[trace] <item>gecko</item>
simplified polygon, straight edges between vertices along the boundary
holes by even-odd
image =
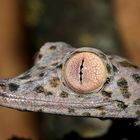
[[[0,106],[7,107],[23,111],[29,111],[74,116],[90,117],[103,118],[130,118],[140,120],[140,68],[134,65],[126,59],[119,56],[112,55],[108,55],[99,50],[93,48],[85,47],[79,48],[75,48],[68,44],[63,42],[49,42],[42,46],[35,60],[33,67],[22,74],[14,78],[8,79],[0,79]]]

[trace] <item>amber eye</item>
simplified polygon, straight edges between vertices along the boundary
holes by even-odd
[[[105,82],[107,75],[107,71],[104,63],[100,57],[93,53],[89,52],[81,52],[79,53],[73,54],[66,62],[64,68],[64,78],[68,86],[74,90],[80,93],[88,93],[94,90],[95,90],[101,86]]]

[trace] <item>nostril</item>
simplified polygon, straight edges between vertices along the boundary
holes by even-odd
[[[0,91],[5,91],[6,90],[6,86],[5,82],[1,81],[0,82]]]
[[[90,52],[79,52],[74,54],[65,62],[64,67],[64,78],[66,82],[67,85],[72,89],[80,93],[88,93],[94,90],[95,90],[104,84],[107,77],[107,70],[105,65],[102,59],[94,53]]]
[[[42,58],[42,54],[37,53],[36,55],[35,53],[35,57],[34,64],[35,64]]]

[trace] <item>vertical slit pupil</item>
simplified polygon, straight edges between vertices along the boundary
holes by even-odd
[[[80,82],[82,85],[83,76],[82,78],[83,74],[83,65],[84,67],[83,63],[84,65],[84,60],[83,58],[80,66],[80,74],[79,72],[80,76]]]

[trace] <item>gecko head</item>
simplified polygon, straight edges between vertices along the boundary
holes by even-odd
[[[95,91],[99,91],[99,89],[101,89],[105,83],[108,77],[110,77],[111,74],[112,76],[112,70],[110,74],[109,72],[107,67],[110,67],[110,71],[111,70],[111,64],[108,59],[106,55],[100,51],[92,48],[80,48],[73,52],[68,56],[65,59],[63,65],[63,71],[62,69],[63,74],[63,78],[64,82],[68,87],[76,92],[81,93],[89,93]]]

